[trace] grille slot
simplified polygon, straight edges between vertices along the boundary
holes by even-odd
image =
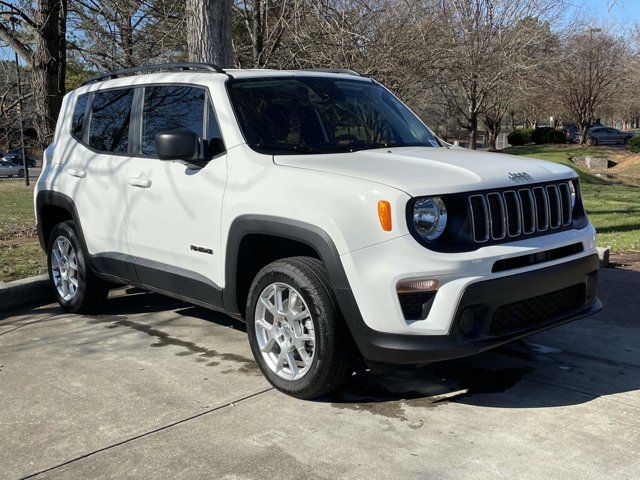
[[[569,186],[566,182],[558,185],[558,191],[559,189],[561,207],[562,217],[562,225],[566,226],[571,224],[573,220],[572,218],[571,197]]]
[[[500,192],[491,192],[469,195],[468,200],[471,218],[473,240],[478,243],[485,242],[489,240],[501,240],[507,237],[511,238],[540,233],[554,230],[571,225],[573,221],[572,215],[571,196],[568,182],[563,182]]]
[[[522,222],[520,210],[520,204],[518,196],[515,191],[505,191],[503,195],[506,213],[507,225],[507,230],[510,237],[519,236],[522,230],[521,222]]]
[[[586,286],[582,283],[545,294],[504,305],[498,308],[494,313],[490,326],[490,333],[496,335],[525,328],[544,323],[581,307],[586,302]]]
[[[551,228],[559,228],[562,223],[561,216],[562,216],[560,204],[560,199],[558,189],[556,185],[550,185],[546,187],[548,197],[549,213],[549,224]]]

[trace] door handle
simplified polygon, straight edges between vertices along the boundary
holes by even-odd
[[[128,180],[129,185],[142,188],[148,188],[151,186],[152,182],[150,179],[146,178],[133,177],[129,177]]]
[[[79,178],[85,178],[87,174],[86,170],[78,169],[68,169],[67,172],[70,176],[73,176]]]

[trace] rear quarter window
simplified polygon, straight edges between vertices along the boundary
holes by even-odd
[[[87,104],[88,102],[89,96],[85,94],[77,98],[76,104],[74,110],[72,122],[71,133],[73,137],[81,141],[82,139],[83,128]]]

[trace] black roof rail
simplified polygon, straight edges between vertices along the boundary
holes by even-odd
[[[347,74],[357,76],[364,77],[366,76],[354,70],[343,68],[305,68],[303,69],[298,69],[301,71],[311,71],[329,73]]]
[[[99,81],[117,78],[125,75],[139,73],[146,73],[165,70],[166,71],[201,71],[221,73],[226,73],[222,68],[214,64],[207,63],[187,62],[181,63],[166,63],[146,65],[138,67],[124,69],[110,72],[94,77],[88,79],[81,84],[82,86]]]

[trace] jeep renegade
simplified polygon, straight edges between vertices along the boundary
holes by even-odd
[[[210,64],[168,64],[113,72],[86,82],[65,96],[52,144],[45,151],[43,169],[34,192],[40,245],[47,251],[49,277],[58,302],[68,312],[98,312],[112,284],[131,284],[246,320],[250,348],[263,374],[277,389],[300,398],[313,398],[333,390],[352,374],[355,359],[362,358],[371,366],[425,363],[473,354],[601,310],[596,294],[598,267],[594,229],[585,215],[576,172],[556,163],[456,148],[441,141],[400,100],[375,80],[344,70],[223,70]]]

